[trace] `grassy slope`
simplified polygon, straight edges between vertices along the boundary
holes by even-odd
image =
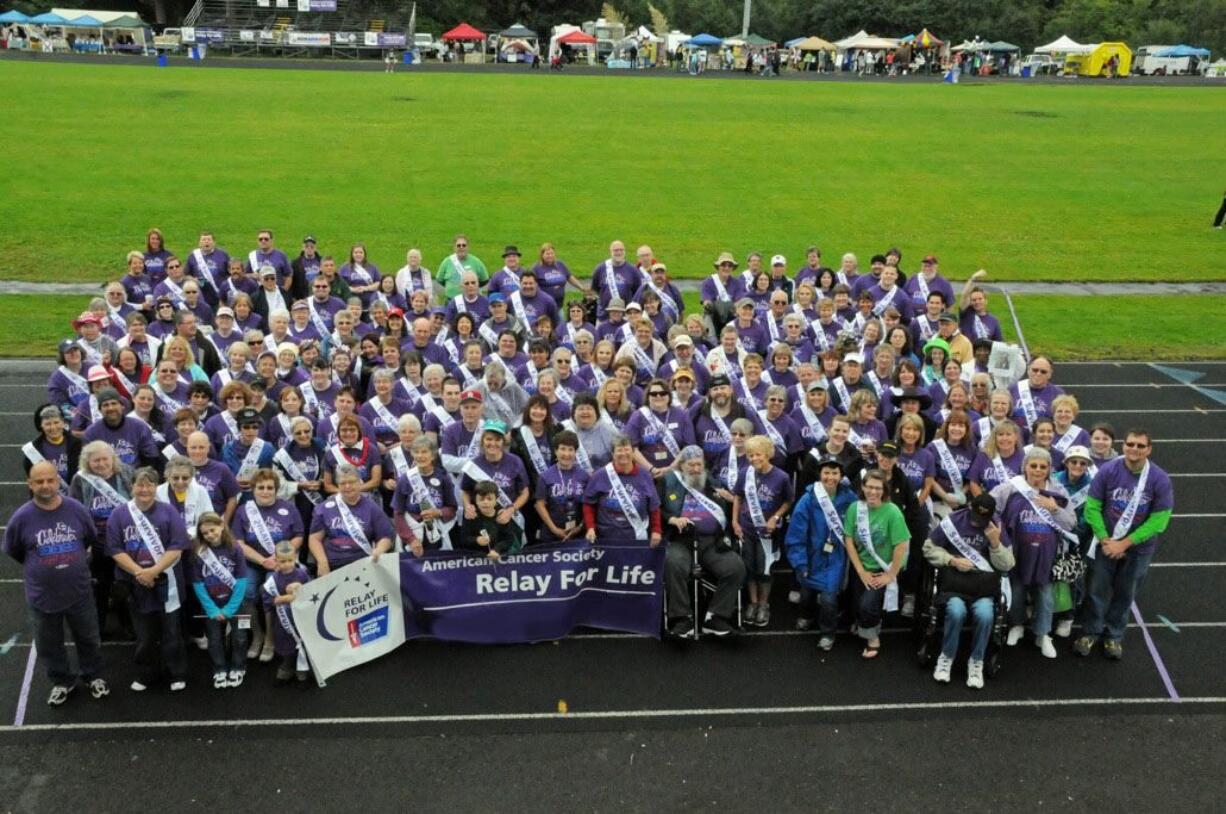
[[[1101,308],[1102,302],[1085,297],[1024,296],[1013,298],[1031,351],[1047,351],[1059,360],[1080,359],[1151,359],[1226,358],[1226,330],[1220,316],[1226,309],[1226,296],[1110,297],[1111,320],[1087,318],[1087,308]],[[85,308],[88,297],[21,295],[4,295],[0,297],[0,325],[21,327],[0,332],[0,357],[42,356],[53,355],[56,342],[69,333],[69,322]],[[1016,334],[1003,297],[996,296],[990,306],[1000,318],[1007,340],[1016,341]],[[687,309],[698,308],[697,294],[686,294]]]
[[[1212,145],[1226,126],[1226,96],[1209,88],[848,83],[676,81],[607,77],[373,74],[248,70],[196,70],[0,62],[0,83],[7,91],[0,143],[22,159],[0,177],[0,278],[101,280],[114,275],[150,225],[166,229],[170,248],[186,252],[200,227],[212,228],[230,250],[248,250],[257,227],[272,227],[288,251],[309,230],[335,254],[361,238],[382,267],[396,269],[407,246],[420,245],[433,266],[456,230],[471,233],[477,253],[492,263],[505,241],[528,247],[550,239],[583,274],[602,257],[609,238],[651,243],[679,277],[709,273],[709,261],[720,249],[781,251],[797,261],[804,244],[819,242],[829,260],[849,249],[865,257],[893,243],[903,247],[910,267],[920,254],[934,249],[955,279],[982,265],[998,279],[1224,279],[1218,239],[1206,226],[1226,172],[1226,157]]]

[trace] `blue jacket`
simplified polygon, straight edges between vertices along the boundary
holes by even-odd
[[[813,496],[813,489],[807,489],[799,500],[790,519],[785,542],[787,556],[796,574],[797,579],[802,585],[821,592],[834,593],[841,589],[847,562],[846,547],[840,539],[829,554],[823,550],[828,539],[828,528],[825,517],[818,502]],[[845,483],[840,485],[832,502],[840,517],[845,517],[848,506],[857,500],[854,493]],[[814,483],[813,488],[823,488],[819,483]]]

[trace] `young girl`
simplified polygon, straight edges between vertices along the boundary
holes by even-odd
[[[299,563],[296,549],[287,540],[277,544],[275,551],[275,569],[266,579],[261,590],[264,607],[272,611],[276,618],[274,629],[275,652],[280,659],[276,675],[277,684],[284,685],[295,679],[300,682],[307,681],[309,666],[305,651],[293,622],[289,606],[294,601],[297,591],[311,579],[304,566]]]
[[[192,562],[192,586],[204,612],[209,656],[214,668],[213,685],[215,689],[241,686],[245,675],[247,639],[250,622],[250,606],[244,604],[248,575],[245,557],[220,516],[212,511],[199,518]],[[227,659],[227,628],[229,628],[229,655]]]

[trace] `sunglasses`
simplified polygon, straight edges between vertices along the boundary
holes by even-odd
[[[659,391],[655,391],[648,394],[651,397],[666,397],[669,395],[667,392]]]
[[[786,402],[786,398],[773,397],[775,398],[768,398],[765,400],[769,403],[782,403]]]
[[[1126,448],[1139,449],[1144,449],[1150,446],[1146,443],[1132,442],[1126,442],[1122,445]]]
[[[457,243],[456,245],[455,243],[455,248],[467,248],[469,244],[465,243]]]
[[[260,242],[268,242],[272,239],[270,237],[262,236],[258,238],[259,243]]]
[[[169,269],[176,269],[181,267],[181,264],[175,263],[171,264],[168,264],[167,267]]]

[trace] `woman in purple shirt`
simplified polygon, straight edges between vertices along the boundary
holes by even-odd
[[[145,250],[143,254],[144,268],[150,279],[151,284],[155,286],[166,277],[165,267],[167,261],[173,254],[165,249],[162,231],[154,227],[147,234],[147,241]]]

